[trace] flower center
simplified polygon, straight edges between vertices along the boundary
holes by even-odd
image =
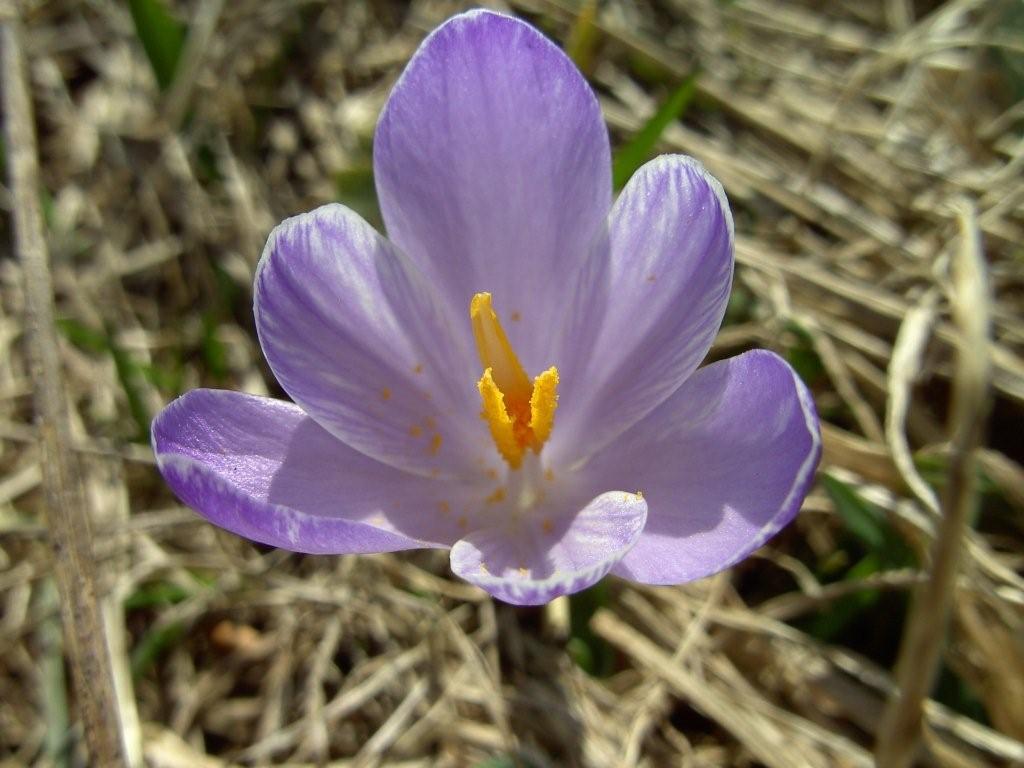
[[[539,453],[552,430],[558,398],[557,390],[559,379],[557,368],[553,366],[535,377],[531,383],[516,355],[492,306],[490,293],[477,293],[471,301],[470,315],[478,352],[484,371],[478,383],[483,405],[482,418],[487,422],[496,447],[512,469],[519,469],[526,449]]]

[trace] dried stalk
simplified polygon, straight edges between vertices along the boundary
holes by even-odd
[[[929,290],[916,307],[908,312],[898,331],[888,372],[888,401],[885,425],[885,439],[891,451],[894,462],[907,485],[930,512],[938,514],[940,507],[938,498],[916,469],[905,432],[905,427],[911,403],[911,394],[914,381],[921,371],[923,355],[937,310],[938,293]]]
[[[990,306],[981,241],[973,208],[966,204],[960,214],[962,245],[954,265],[953,314],[960,331],[954,382],[952,416],[953,433],[947,485],[943,501],[943,514],[933,549],[931,576],[916,596],[901,647],[897,670],[898,692],[890,701],[882,723],[876,748],[878,768],[905,768],[911,764],[920,743],[923,702],[934,682],[953,597],[961,547],[975,501],[976,455],[982,439],[985,413],[988,407]]]
[[[70,446],[70,425],[54,321],[51,278],[39,204],[38,166],[32,108],[29,96],[26,68],[20,42],[20,25],[17,17],[6,8],[0,15],[0,42],[4,79],[3,99],[10,181],[14,207],[14,245],[23,267],[36,409],[40,438],[48,522],[53,548],[53,565],[61,598],[61,613],[71,661],[71,667],[85,734],[94,766],[124,766],[117,714],[118,710],[104,623],[96,592],[91,533],[79,457]]]
[[[206,53],[215,32],[217,23],[223,10],[224,0],[209,0],[200,5],[191,26],[174,79],[164,105],[164,113],[168,126],[173,130],[177,130],[181,125],[186,115],[190,97],[192,93]]]

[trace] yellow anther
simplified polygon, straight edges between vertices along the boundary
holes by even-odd
[[[554,423],[554,416],[558,399],[557,390],[559,379],[557,368],[553,366],[535,378],[530,401],[530,426],[535,440],[542,444],[549,438]]]
[[[492,369],[487,368],[478,383],[478,388],[482,398],[483,406],[482,416],[488,423],[492,437],[500,453],[509,463],[513,468],[517,468],[521,462],[523,450],[516,437],[513,421],[505,407],[505,397],[494,381],[492,375]]]
[[[552,431],[557,403],[558,370],[553,366],[539,375],[531,382],[517,357],[491,304],[491,296],[487,293],[477,293],[471,301],[470,315],[478,352],[484,371],[478,385],[483,405],[482,416],[487,422],[498,450],[513,469],[519,468],[526,448],[538,453]]]

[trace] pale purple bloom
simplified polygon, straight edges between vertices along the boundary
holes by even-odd
[[[217,525],[253,540],[305,553],[370,553],[429,547],[450,549],[453,572],[507,602],[536,605],[589,586],[609,572],[646,584],[675,584],[707,576],[737,563],[787,524],[799,508],[820,457],[820,433],[811,396],[790,367],[772,352],[754,351],[697,370],[723,318],[733,273],[733,223],[722,187],[692,158],[664,155],[640,169],[613,206],[608,136],[595,96],[568,57],[533,28],[510,17],[480,10],[455,17],[428,36],[395,87],[378,123],[374,148],[375,176],[389,241],[341,205],[329,205],[285,221],[271,234],[255,277],[255,314],[260,343],[274,373],[295,404],[224,391],[195,390],[169,405],[153,423],[153,442],[161,471],[179,497]]]

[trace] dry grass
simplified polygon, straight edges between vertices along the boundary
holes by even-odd
[[[615,650],[615,675],[593,678],[569,660],[567,605],[514,610],[449,577],[444,553],[317,559],[261,549],[215,530],[178,505],[159,479],[141,435],[150,416],[175,392],[204,384],[280,395],[261,358],[248,309],[253,268],[269,229],[282,217],[340,196],[373,216],[367,172],[373,123],[390,85],[426,31],[461,5],[445,0],[393,3],[245,0],[183,4],[194,31],[174,85],[160,93],[122,2],[28,2],[24,4],[46,220],[75,450],[83,466],[95,540],[94,557],[120,689],[117,717],[134,763],[168,768],[241,764],[471,766],[504,754],[511,766],[870,766],[892,672],[866,649],[892,626],[860,623],[829,644],[800,622],[869,589],[896,596],[922,583],[916,567],[881,569],[857,581],[819,582],[814,565],[843,550],[846,527],[833,495],[818,485],[792,528],[735,571],[680,588],[643,588],[615,580],[590,626]],[[984,725],[933,700],[925,702],[923,766],[1024,765],[1024,451],[1019,437],[1024,426],[1024,112],[1005,76],[1024,53],[1011,1],[839,0],[824,14],[811,3],[758,0],[610,0],[581,20],[571,0],[520,0],[511,5],[585,57],[616,141],[632,136],[676,80],[699,68],[697,103],[663,134],[663,149],[696,155],[724,182],[738,219],[737,302],[711,356],[763,345],[809,361],[826,441],[822,471],[874,504],[922,563],[940,529],[938,495],[920,474],[922,464],[958,466],[946,423],[965,312],[950,311],[957,286],[951,265],[965,246],[960,225],[977,228],[991,287],[991,426],[977,459],[998,508],[965,534],[944,663],[975,692],[988,721]],[[21,265],[4,257],[0,275],[0,766],[79,764],[78,700],[68,693],[52,553],[45,521],[39,434],[33,424]],[[11,188],[0,186],[2,249],[10,243]]]

